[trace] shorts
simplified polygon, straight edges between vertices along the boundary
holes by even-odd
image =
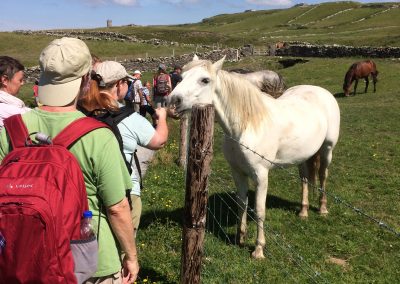
[[[134,232],[135,237],[140,223],[140,219],[141,215],[142,207],[141,197],[137,195],[132,195],[134,194],[131,195],[132,205],[131,215],[134,231]]]
[[[87,284],[121,284],[122,282],[122,276],[121,271],[118,272],[107,276],[99,277],[94,277],[90,278],[84,282],[82,283]]]

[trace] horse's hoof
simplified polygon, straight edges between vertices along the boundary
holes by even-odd
[[[259,246],[257,246],[255,250],[252,253],[252,258],[257,259],[264,259],[265,257],[263,253],[263,248]]]
[[[323,216],[327,216],[329,212],[328,211],[327,209],[320,209],[319,212],[320,215]]]
[[[297,215],[302,219],[307,219],[308,217],[308,212],[306,211],[302,211]]]
[[[236,241],[236,245],[237,243],[240,247],[244,247],[245,245],[246,240],[246,236],[244,235],[239,235],[241,236],[236,236],[235,241]]]

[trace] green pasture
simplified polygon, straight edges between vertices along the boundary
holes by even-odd
[[[105,60],[113,60],[122,61],[126,59],[131,59],[151,57],[166,57],[174,55],[178,55],[195,52],[197,48],[194,46],[169,46],[140,43],[121,42],[113,41],[101,41],[85,40],[91,52]],[[39,57],[40,53],[55,37],[40,35],[25,35],[8,32],[0,32],[0,55],[7,55],[18,59],[27,67],[35,66],[39,65]],[[202,52],[205,50],[198,46],[198,52]]]
[[[206,234],[201,281],[205,283],[400,283],[400,246],[399,238],[389,230],[400,231],[400,132],[399,59],[375,59],[379,71],[377,92],[364,94],[364,82],[360,80],[357,95],[353,97],[343,97],[342,86],[345,72],[352,63],[361,58],[301,58],[302,62],[283,70],[282,63],[286,58],[258,56],[245,58],[238,63],[226,63],[224,69],[242,68],[254,70],[271,69],[283,75],[288,87],[300,84],[311,84],[325,87],[337,98],[341,111],[341,131],[339,141],[334,151],[327,188],[331,195],[328,199],[329,216],[323,218],[317,214],[318,190],[310,193],[311,206],[308,220],[300,220],[297,216],[300,206],[300,181],[295,167],[270,172],[267,202],[266,221],[267,248],[265,260],[254,260],[249,257],[254,245],[256,227],[253,213],[249,212],[249,238],[242,249],[226,240],[233,238],[236,229],[235,204],[229,197],[233,195],[234,187],[229,168],[221,152],[222,130],[217,124],[214,133],[215,144],[209,188],[211,211],[217,217],[208,216],[209,229]],[[158,38],[181,43],[199,43],[238,46],[248,42],[260,47],[275,42],[296,40],[324,44],[345,44],[359,46],[400,46],[400,8],[389,9],[394,3],[364,4],[353,2],[338,2],[279,10],[263,11],[213,16],[200,23],[171,26],[151,26],[115,27],[103,30],[119,32],[143,39]],[[181,227],[184,197],[184,170],[177,166],[179,138],[179,121],[169,120],[170,136],[165,148],[157,152],[145,177],[143,195],[143,214],[137,239],[141,269],[139,283],[179,283],[182,231]],[[118,60],[150,56],[170,56],[173,49],[169,46],[101,41],[85,41],[93,53],[105,59]],[[39,52],[54,38],[46,36],[28,36],[12,33],[0,33],[0,54],[16,57],[27,67],[38,65]],[[33,103],[32,84],[25,84],[19,94],[29,106]],[[175,54],[193,52],[193,48],[183,46],[175,47]],[[254,207],[254,187],[249,195],[250,207]],[[221,198],[228,198],[227,205],[216,203]],[[370,219],[383,220],[382,227]],[[152,74],[144,73],[144,80],[150,79]]]
[[[299,6],[287,9],[265,10],[232,14],[223,14],[204,19],[199,23],[170,26],[152,26],[114,27],[110,30],[147,39],[156,37],[162,39],[186,43],[196,43],[217,44],[235,47],[250,43],[260,47],[279,41],[307,41],[311,43],[338,44],[361,46],[367,45],[376,46],[400,46],[400,7],[393,7],[394,3],[379,3],[363,4],[356,2],[342,1],[333,3],[324,3],[319,5]]]
[[[250,253],[254,246],[255,222],[250,220],[249,237],[244,249],[226,242],[226,235],[232,239],[236,228],[234,214],[226,208],[217,206],[217,220],[225,224],[223,234],[211,217],[207,220],[215,230],[207,232],[205,244],[202,272],[202,283],[398,283],[400,279],[398,264],[400,253],[399,237],[340,203],[344,201],[385,223],[398,232],[400,228],[399,216],[400,152],[399,108],[400,102],[397,79],[400,65],[399,60],[376,60],[380,74],[376,93],[363,94],[364,82],[359,82],[359,91],[355,97],[343,98],[341,87],[345,71],[355,59],[322,59],[306,58],[308,62],[285,69],[278,70],[285,78],[289,86],[300,84],[314,84],[327,88],[335,95],[341,109],[341,135],[333,156],[327,190],[340,199],[328,198],[329,214],[325,219],[317,214],[318,192],[310,193],[311,207],[309,220],[300,220],[297,216],[300,206],[300,185],[295,167],[271,172],[267,203],[266,223],[267,245],[266,259],[256,261],[250,258]],[[178,122],[170,120],[171,134],[166,148],[158,152],[145,178],[145,188],[142,195],[144,207],[141,227],[138,233],[138,243],[141,266],[140,279],[154,283],[179,283],[181,245],[181,228],[184,194],[184,172],[174,162],[178,156]],[[234,188],[229,169],[222,155],[220,146],[222,137],[221,129],[216,125],[214,153],[209,188],[211,198],[226,197]],[[266,66],[279,66],[275,59],[258,58],[258,64]],[[249,62],[244,61],[227,67],[246,67]],[[250,207],[254,206],[254,191],[250,191]],[[236,206],[228,201],[232,208]],[[321,274],[316,277],[313,272]]]
[[[273,69],[283,75],[289,87],[298,84],[314,84],[328,89],[336,98],[341,108],[341,132],[339,142],[335,148],[326,190],[338,199],[328,197],[329,214],[325,219],[317,214],[318,193],[315,188],[310,194],[310,217],[306,220],[300,220],[297,214],[300,208],[300,186],[296,167],[271,171],[267,201],[266,222],[267,251],[265,260],[254,260],[249,257],[254,245],[256,227],[253,214],[249,212],[249,235],[245,248],[227,242],[227,238],[232,240],[236,229],[235,204],[228,197],[233,195],[234,187],[229,168],[221,152],[222,131],[216,124],[214,152],[209,188],[210,206],[217,219],[207,216],[210,230],[206,233],[201,283],[398,283],[400,279],[398,264],[400,253],[399,237],[369,219],[344,206],[341,202],[346,202],[371,217],[381,220],[392,229],[399,232],[400,192],[400,150],[398,146],[400,142],[400,99],[398,89],[398,76],[400,68],[400,61],[396,59],[375,59],[379,72],[377,92],[364,94],[364,82],[360,81],[357,96],[344,98],[341,87],[346,70],[357,58],[328,59],[314,58],[303,58],[303,62],[282,70],[280,62],[286,58],[252,57],[236,63],[227,63],[224,68]],[[143,195],[143,215],[137,238],[141,268],[139,283],[179,283],[181,248],[181,228],[184,197],[184,171],[176,165],[179,142],[179,121],[169,120],[170,135],[168,143],[164,149],[158,151],[145,177]],[[26,84],[21,92],[24,101],[31,100],[31,85]],[[216,204],[219,198],[226,198],[230,208]],[[249,195],[250,207],[254,209],[254,187]],[[224,226],[221,230],[218,223]],[[150,78],[151,74],[144,75]]]
[[[194,51],[192,47],[188,47],[183,44],[205,44],[223,47],[238,47],[248,43],[260,48],[281,41],[305,41],[317,44],[339,44],[355,46],[400,46],[400,8],[394,3],[378,3],[362,4],[357,2],[341,1],[314,5],[298,6],[287,9],[265,10],[232,14],[223,14],[204,19],[200,23],[184,24],[169,26],[117,26],[109,28],[91,29],[87,31],[112,31],[135,37],[139,39],[147,40],[156,38],[172,42],[178,42],[180,46],[158,46],[150,44],[145,44],[121,42],[97,41],[91,40],[87,42],[92,52],[107,59],[128,59],[149,56],[171,56],[174,51],[175,55]],[[28,66],[37,65],[38,61],[36,56],[40,51],[52,38],[47,36],[29,36],[12,33],[0,33],[0,54],[6,54],[17,57]]]

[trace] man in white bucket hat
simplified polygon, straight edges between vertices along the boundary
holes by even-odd
[[[135,282],[139,269],[136,247],[128,202],[125,196],[126,191],[133,187],[130,177],[120,153],[119,145],[111,130],[104,128],[100,128],[89,133],[77,141],[69,150],[77,158],[84,176],[89,205],[89,209],[93,212],[94,220],[98,223],[99,217],[104,220],[100,223],[98,236],[99,246],[99,260],[97,273],[85,283],[122,283],[125,274],[127,284]],[[53,138],[63,129],[72,122],[84,116],[81,112],[76,109],[78,95],[85,93],[88,89],[90,81],[91,63],[91,55],[88,48],[84,42],[75,38],[60,38],[52,41],[40,54],[40,63],[41,73],[39,83],[39,99],[42,106],[22,115],[23,120],[29,132],[42,132]],[[7,131],[1,131],[0,136],[0,162],[10,150]],[[122,265],[119,257],[121,248],[127,253]],[[98,212],[102,206],[105,212]]]

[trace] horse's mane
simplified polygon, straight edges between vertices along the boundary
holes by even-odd
[[[194,60],[189,62],[182,67],[182,72],[185,72],[195,67],[207,67],[205,68],[209,71],[211,71],[211,65],[212,65],[210,61],[204,60]]]
[[[354,73],[357,67],[357,63],[353,63],[355,64],[352,64],[348,71],[346,72],[343,85],[343,89],[347,88],[352,82],[353,80]]]
[[[268,113],[263,102],[262,97],[266,97],[257,87],[245,79],[236,74],[233,74],[222,70],[218,72],[219,81],[221,85],[220,92],[221,100],[225,101],[225,109],[223,110],[226,115],[230,117],[231,121],[235,121],[234,125],[237,125],[240,131],[244,131],[247,127],[251,126],[256,130],[264,119]]]
[[[230,73],[221,69],[218,73],[219,81],[221,85],[219,93],[224,106],[223,113],[233,122],[232,126],[237,127],[240,132],[243,132],[246,128],[251,127],[257,129],[267,114],[267,111],[261,97],[267,97],[255,86],[247,80],[234,73]],[[194,60],[183,66],[183,72],[195,67],[204,67],[212,75],[216,73],[211,62],[206,60]]]

